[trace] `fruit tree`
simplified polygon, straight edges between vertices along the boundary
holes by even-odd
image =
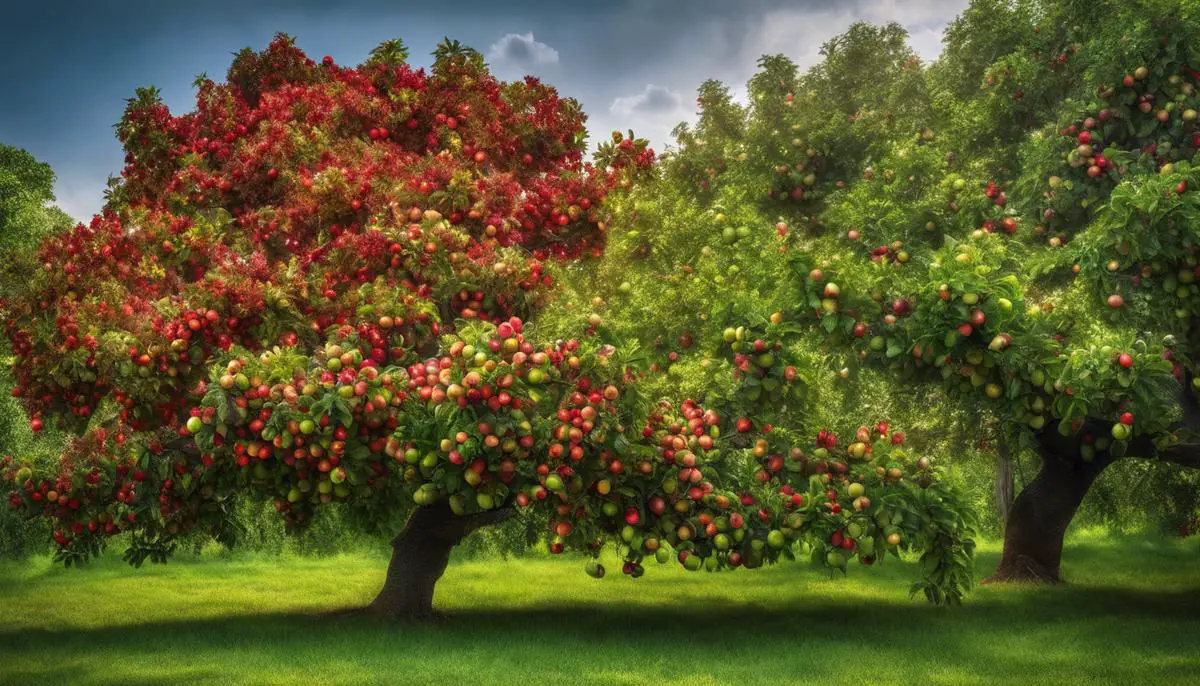
[[[817,563],[832,569],[921,548],[924,579],[913,588],[935,602],[957,602],[970,584],[971,518],[928,459],[914,455],[886,425],[862,427],[848,444],[823,431],[815,443],[732,415],[719,393],[698,400],[677,392],[650,397],[640,390],[637,346],[613,344],[600,322],[581,323],[575,333],[550,339],[532,324],[552,301],[558,273],[585,267],[606,247],[606,198],[641,180],[655,161],[644,141],[618,135],[599,149],[595,163],[583,161],[584,118],[577,104],[535,79],[503,84],[491,76],[478,53],[449,40],[437,48],[431,70],[410,68],[401,42],[385,42],[358,68],[311,60],[282,35],[264,51],[238,53],[223,84],[200,78],[195,112],[174,117],[150,89],[137,91],[117,128],[127,162],[101,216],[44,242],[26,281],[2,302],[18,395],[36,432],[52,421],[76,435],[53,466],[8,457],[0,467],[11,507],[52,521],[59,558],[72,565],[98,553],[112,535],[127,535],[129,562],[164,561],[189,531],[231,541],[230,503],[243,494],[271,499],[292,530],[305,526],[321,508],[338,504],[367,531],[397,533],[388,579],[370,609],[384,615],[427,614],[453,545],[473,530],[526,510],[546,519],[551,552],[574,548],[597,555],[606,540],[616,542],[627,574],[640,576],[644,558],[676,559],[688,570],[762,566],[807,548]],[[605,570],[594,558],[587,571],[599,577]]]
[[[560,309],[562,326],[590,309],[620,335],[638,338],[655,361],[658,385],[697,389],[720,385],[740,395],[742,410],[755,421],[797,426],[807,421],[835,422],[846,407],[890,397],[896,412],[931,414],[948,431],[979,434],[994,427],[1005,450],[1038,454],[1042,469],[1017,497],[1006,525],[1004,554],[996,579],[1059,579],[1063,534],[1094,479],[1114,461],[1132,457],[1200,468],[1194,360],[1200,351],[1200,124],[1200,9],[1177,2],[1060,2],[977,0],[948,28],[942,57],[922,66],[899,26],[857,25],[824,46],[822,61],[803,74],[786,56],[764,56],[748,86],[748,104],[740,104],[716,81],[700,87],[698,122],[681,127],[656,180],[611,203],[615,216],[604,263],[564,284],[576,307]],[[792,378],[810,386],[809,401],[785,402]]]

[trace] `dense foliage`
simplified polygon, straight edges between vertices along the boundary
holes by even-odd
[[[943,56],[929,67],[921,65],[898,26],[857,26],[823,46],[823,61],[804,73],[784,56],[765,56],[748,84],[749,104],[735,103],[726,87],[713,81],[700,87],[698,122],[676,129],[677,147],[660,166],[658,178],[612,205],[617,214],[603,266],[576,274],[568,285],[575,304],[558,321],[566,328],[583,311],[595,310],[619,335],[638,339],[652,352],[659,388],[740,390],[745,413],[786,426],[844,425],[860,403],[894,418],[922,414],[948,434],[994,435],[1009,454],[1032,451],[1083,489],[1109,462],[1128,455],[1200,466],[1194,443],[1193,359],[1196,355],[1200,242],[1200,126],[1200,16],[1195,5],[1172,2],[1098,2],[976,1],[948,28]],[[775,345],[766,358],[740,346],[742,329]],[[807,382],[808,401],[789,396],[792,376]],[[1039,536],[1060,538],[1067,522],[1047,522]]]
[[[223,84],[200,78],[196,111],[172,117],[153,90],[139,90],[117,128],[128,163],[101,216],[41,244],[38,267],[3,303],[18,396],[39,432],[51,421],[77,435],[50,471],[21,458],[0,462],[12,508],[50,520],[60,559],[72,565],[96,554],[118,532],[130,534],[129,561],[166,560],[182,536],[201,531],[232,543],[237,494],[269,498],[293,530],[305,527],[318,509],[336,502],[365,531],[395,532],[413,511],[410,528],[448,508],[466,529],[499,520],[513,506],[545,513],[551,552],[574,548],[597,554],[607,539],[618,543],[627,575],[641,576],[643,559],[676,560],[689,570],[757,566],[795,555],[801,541],[818,564],[840,570],[853,558],[870,565],[889,553],[923,549],[924,579],[913,588],[935,602],[957,602],[970,585],[972,519],[929,459],[912,453],[886,423],[857,428],[852,442],[823,430],[813,439],[744,415],[740,398],[766,372],[779,382],[766,395],[782,398],[804,385],[774,359],[775,339],[752,330],[730,330],[728,340],[739,359],[750,353],[761,373],[747,374],[745,387],[695,400],[679,389],[640,389],[645,369],[635,340],[613,338],[597,317],[549,336],[530,326],[553,298],[557,275],[587,268],[606,246],[609,195],[642,180],[655,158],[644,142],[616,133],[591,163],[582,160],[583,116],[577,105],[534,79],[502,84],[489,74],[479,54],[450,41],[438,47],[431,71],[409,67],[400,42],[383,43],[359,68],[312,61],[282,36],[261,53],[240,52]]]
[[[56,207],[49,205],[54,199],[53,191],[54,175],[49,165],[39,162],[26,151],[0,143],[0,254],[6,263],[21,260],[23,253],[33,248],[38,240],[48,234],[68,228],[72,222],[66,214]],[[0,276],[10,274],[11,265],[6,264]]]
[[[72,223],[66,213],[48,203],[54,200],[53,189],[54,175],[49,165],[39,162],[26,151],[0,144],[0,294],[4,293],[27,273],[29,261],[39,240],[50,234],[68,229]],[[9,373],[9,350],[6,340],[0,343],[0,357],[4,362],[0,377],[0,452],[21,454],[25,459],[51,461],[56,457],[57,441],[50,436],[35,442],[19,404],[10,394],[12,383]],[[46,534],[43,526],[23,524],[8,508],[0,509],[0,560],[20,557],[45,548]]]

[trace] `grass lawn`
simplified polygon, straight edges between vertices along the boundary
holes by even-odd
[[[440,585],[436,602],[450,617],[437,623],[392,623],[356,616],[322,616],[327,611],[366,603],[383,577],[385,558],[366,555],[319,559],[208,555],[132,571],[115,556],[83,570],[61,570],[42,560],[26,565],[0,565],[0,684],[314,683],[601,684],[788,684],[805,683],[994,684],[1155,684],[1200,682],[1200,542],[1078,537],[1071,542],[1064,567],[1071,584],[1061,588],[984,587],[961,608],[938,609],[905,595],[916,569],[894,561],[871,573],[854,566],[848,579],[831,579],[801,563],[729,574],[686,573],[674,565],[652,568],[636,582],[615,573],[597,582],[582,573],[582,558],[455,562]],[[980,576],[994,568],[999,549],[989,544],[980,553]]]

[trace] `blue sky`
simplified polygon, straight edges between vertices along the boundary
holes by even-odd
[[[100,209],[105,179],[120,170],[123,155],[111,129],[136,86],[156,85],[175,114],[192,109],[192,79],[201,72],[223,78],[234,51],[247,46],[261,50],[277,31],[289,32],[315,60],[328,53],[341,64],[357,64],[380,41],[399,36],[410,46],[413,63],[427,65],[430,51],[446,35],[482,51],[495,72],[506,80],[534,73],[583,103],[593,135],[631,127],[661,147],[673,125],[692,116],[695,88],[706,78],[719,78],[739,92],[761,54],[783,52],[805,67],[817,61],[820,44],[856,21],[898,21],[909,29],[912,43],[925,60],[937,57],[942,29],[967,4],[964,0],[619,0],[609,2],[446,0],[439,2],[402,1],[210,0],[201,3],[182,0],[81,2],[7,0],[0,37],[0,141],[23,148],[55,167],[57,203],[78,219],[85,218]]]

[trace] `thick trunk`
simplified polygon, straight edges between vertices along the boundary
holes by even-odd
[[[1052,451],[1056,446],[1045,446],[1041,471],[1021,492],[1014,501],[1006,522],[1002,559],[995,573],[984,583],[1014,581],[1059,583],[1061,557],[1065,534],[1080,504],[1095,479],[1111,461],[1106,455],[1097,455],[1093,462],[1083,462],[1073,456]]]
[[[1107,452],[1095,454],[1090,462],[1081,459],[1078,433],[1067,438],[1059,434],[1056,426],[1049,426],[1037,437],[1043,464],[1038,476],[1024,488],[1013,503],[1006,520],[1003,555],[997,572],[984,583],[1003,581],[1061,582],[1060,563],[1065,534],[1078,508],[1094,481],[1115,458]],[[1200,442],[1178,442],[1158,448],[1150,436],[1142,435],[1133,439],[1122,453],[1122,457],[1161,460],[1192,468],[1200,468]],[[1200,405],[1192,391],[1190,371],[1182,387],[1180,401],[1185,413],[1184,429],[1200,426]],[[1091,421],[1083,427],[1083,433],[1103,436],[1109,429],[1108,423]]]
[[[452,549],[467,535],[478,528],[505,520],[513,513],[508,508],[467,516],[456,516],[444,502],[436,505],[418,508],[409,519],[404,529],[392,542],[393,553],[383,587],[367,609],[369,613],[390,618],[427,618],[435,616],[433,601],[435,586],[447,567]]]

